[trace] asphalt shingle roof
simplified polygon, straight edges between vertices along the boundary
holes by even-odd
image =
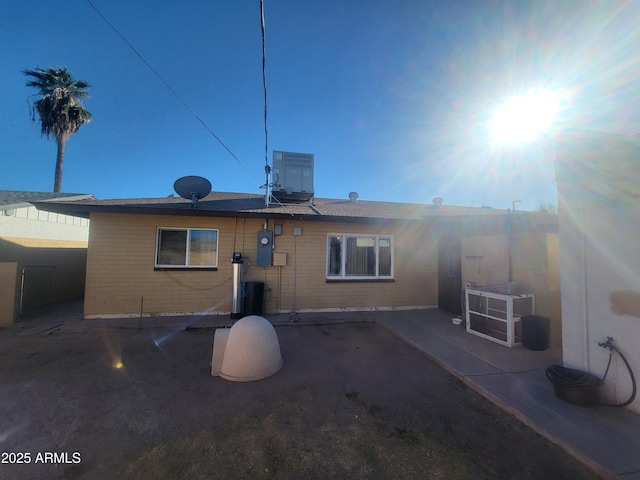
[[[271,203],[269,207],[265,206],[264,195],[226,192],[213,192],[199,201],[197,209],[191,208],[191,201],[173,195],[162,198],[142,198],[98,200],[94,198],[73,200],[35,202],[36,207],[43,210],[88,218],[92,212],[102,213],[172,215],[189,216],[230,217],[289,219],[312,221],[360,223],[427,221],[442,225],[449,224],[464,225],[468,228],[483,229],[488,232],[501,231],[508,227],[527,230],[534,229],[557,232],[558,215],[518,211],[516,215],[510,215],[508,210],[483,207],[467,207],[461,206],[369,201],[363,200],[353,202],[348,199],[337,199],[317,198],[310,202],[292,203]]]
[[[42,192],[19,191],[7,190],[0,190],[0,209],[17,208],[30,204],[34,202],[47,201],[67,200],[74,199],[96,199],[93,195],[88,194],[68,193]]]
[[[188,214],[210,216],[239,216],[256,217],[273,216],[325,220],[337,219],[358,221],[370,219],[405,220],[420,220],[430,216],[473,215],[486,215],[505,214],[508,210],[500,209],[407,203],[370,201],[362,200],[354,202],[348,199],[338,199],[316,198],[309,202],[293,203],[285,203],[271,202],[270,207],[265,206],[264,195],[226,192],[213,192],[199,201],[196,209],[191,209],[191,201],[179,197],[171,196],[163,198],[143,198],[96,200],[58,201],[44,204],[38,203],[38,208],[65,213],[87,215],[92,211],[131,213]]]

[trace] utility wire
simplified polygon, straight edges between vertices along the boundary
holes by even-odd
[[[274,197],[271,197],[270,191],[269,176],[271,172],[271,168],[268,161],[268,144],[267,101],[266,65],[265,27],[264,10],[264,0],[260,0],[261,31],[262,37],[262,70],[264,99],[264,122],[265,144],[265,172],[267,175],[267,181],[264,185],[269,201],[273,200],[281,206],[286,207],[279,200]],[[289,212],[290,216],[294,216],[293,213]]]
[[[258,184],[260,182],[229,148],[212,130],[204,121],[180,96],[160,74],[146,59],[128,40],[108,19],[94,4],[91,0],[86,0],[90,5],[100,16],[114,31],[129,47],[145,64],[179,101],[202,125],[238,163]],[[263,75],[264,73],[264,19],[263,21]],[[266,130],[266,99],[265,101],[265,132]],[[266,82],[265,84],[265,100],[266,98]]]
[[[157,77],[179,101],[226,150],[247,173],[259,184],[261,183],[230,149],[211,129],[204,121],[179,95],[151,64],[147,60],[109,20],[94,4],[91,0],[86,0],[90,5],[98,14]],[[266,73],[265,26],[263,4],[263,0],[260,0],[263,55],[262,69],[263,75],[264,102],[265,144],[265,160],[266,164],[265,169],[270,169],[268,162],[268,141],[267,118],[267,98]],[[282,207],[287,207],[274,197],[273,200]],[[289,215],[294,216],[290,211]]]
[[[266,72],[266,59],[265,36],[265,29],[264,6],[264,1],[260,0],[261,16],[262,49],[262,75],[263,79],[264,101],[264,121],[265,143],[265,160],[266,168],[268,168],[268,139],[267,116],[267,95]]]

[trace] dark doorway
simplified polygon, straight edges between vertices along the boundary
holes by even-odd
[[[54,294],[56,275],[56,266],[27,266],[22,269],[19,316],[26,317],[41,313],[47,310],[54,302]]]
[[[441,235],[438,242],[438,305],[440,309],[459,315],[462,313],[462,279],[461,256],[461,236],[453,234]]]

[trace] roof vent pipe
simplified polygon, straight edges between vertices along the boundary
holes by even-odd
[[[357,203],[358,202],[358,198],[359,196],[357,192],[350,192],[348,196],[349,196],[349,200],[353,203]]]
[[[443,203],[443,198],[441,197],[436,197],[432,199],[433,203],[436,207],[440,207]]]

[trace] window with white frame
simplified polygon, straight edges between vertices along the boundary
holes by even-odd
[[[216,268],[218,259],[218,230],[214,229],[165,228],[157,228],[157,234],[155,266],[163,268]]]
[[[365,279],[393,279],[393,237],[386,235],[362,234],[329,234],[327,238],[327,278],[333,280],[345,279],[350,280]]]

